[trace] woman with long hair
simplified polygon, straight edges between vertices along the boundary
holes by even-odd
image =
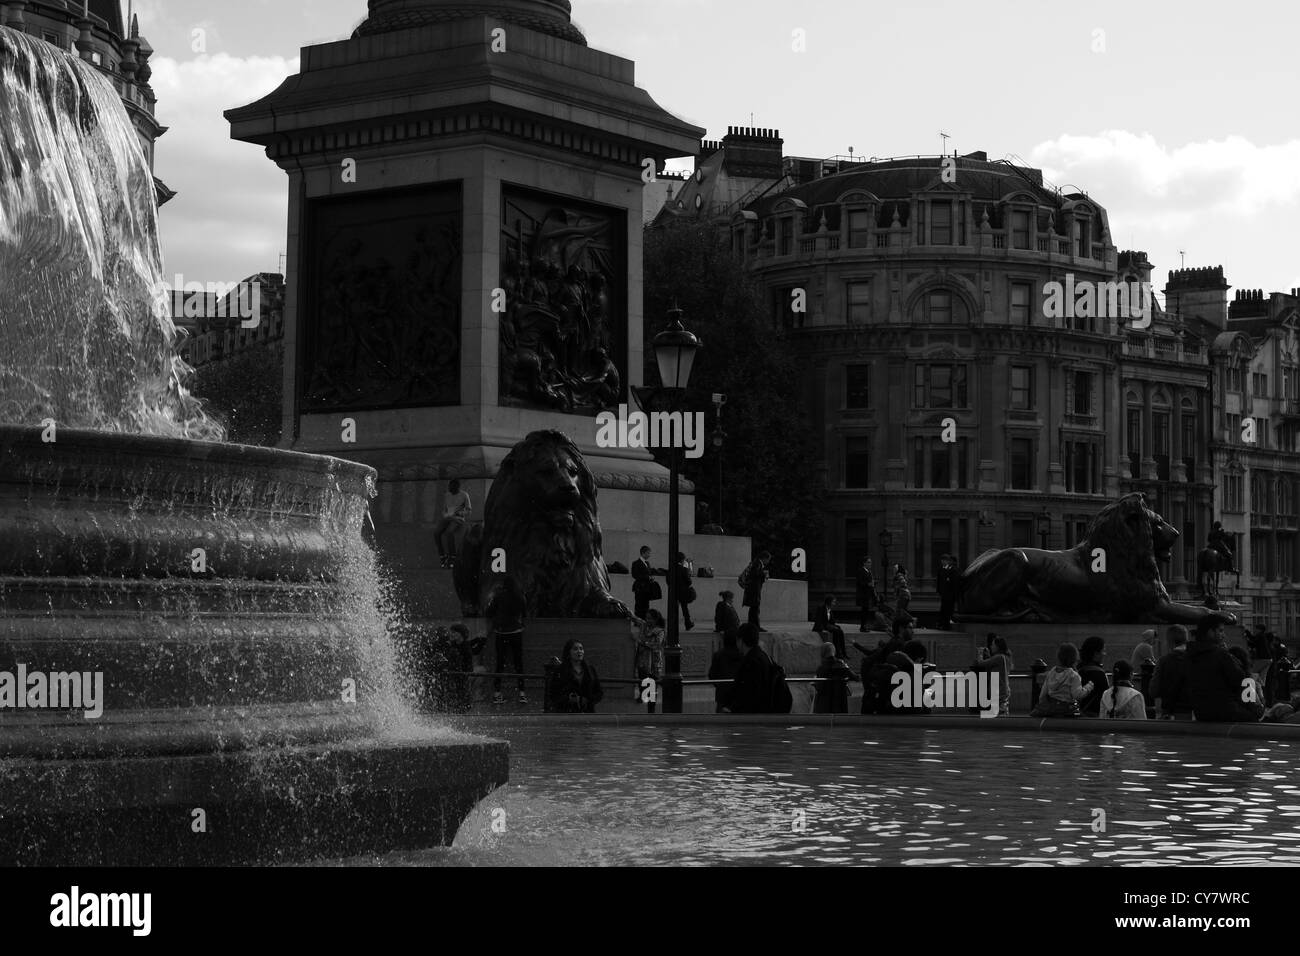
[[[1110,719],[1146,719],[1146,706],[1142,693],[1134,687],[1132,682],[1133,670],[1132,666],[1128,661],[1120,660],[1114,664],[1112,673],[1113,683],[1111,687],[1102,693],[1100,704],[1100,717]]]
[[[594,707],[604,696],[595,667],[585,662],[585,649],[582,643],[576,639],[569,639],[563,648],[559,673],[552,689],[552,704],[556,711],[567,713],[594,713]]]

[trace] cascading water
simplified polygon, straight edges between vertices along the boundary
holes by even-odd
[[[227,444],[182,385],[187,369],[174,353],[176,334],[163,298],[152,176],[118,95],[96,69],[34,38],[0,26],[0,863],[158,863],[287,859],[448,843],[476,800],[506,778],[506,746],[418,727],[397,700],[389,636],[374,557],[359,535],[374,488],[373,469],[336,459]],[[50,705],[55,675],[102,674],[102,716]],[[48,681],[39,694],[19,682],[36,673]],[[204,831],[193,828],[195,809],[203,809]]]
[[[64,426],[220,440],[222,433],[181,385],[187,369],[175,351],[177,333],[168,313],[157,227],[153,178],[137,137],[114,88],[94,67],[28,35],[0,26],[0,304],[0,421],[32,423],[48,418]],[[17,109],[18,98],[39,104],[39,109]]]

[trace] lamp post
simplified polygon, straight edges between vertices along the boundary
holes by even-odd
[[[1040,540],[1040,547],[1043,551],[1047,549],[1048,539],[1051,531],[1052,519],[1051,515],[1046,508],[1037,516],[1037,529]]]
[[[888,570],[888,553],[892,543],[893,537],[891,532],[887,529],[881,531],[878,537],[879,542],[882,549],[882,558],[881,573],[884,584],[883,596],[887,598],[890,578]]]
[[[668,607],[663,698],[663,713],[681,713],[683,699],[677,593],[677,554],[679,550],[679,481],[681,445],[679,434],[669,450],[670,469],[667,603]],[[688,384],[695,357],[701,345],[697,337],[684,328],[681,321],[682,311],[674,306],[669,312],[669,326],[656,336],[652,342],[659,371],[662,391],[668,399],[671,410],[676,411]]]

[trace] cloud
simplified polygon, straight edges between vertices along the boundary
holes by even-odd
[[[298,60],[281,57],[233,57],[223,53],[182,62],[166,58],[151,61],[159,121],[171,129],[156,142],[155,174],[180,194],[160,211],[160,225],[168,275],[178,272],[195,281],[234,281],[257,271],[275,271],[285,241],[287,206],[287,178],[257,146],[233,141],[222,111],[255,101],[275,89],[288,76],[298,72]]]
[[[1066,181],[1084,188],[1101,202],[1113,216],[1121,213],[1127,220],[1138,216],[1146,228],[1177,229],[1207,217],[1247,220],[1263,210],[1300,201],[1300,139],[1264,147],[1239,136],[1189,143],[1174,148],[1160,143],[1150,134],[1110,129],[1093,136],[1062,136],[1032,149],[1030,163],[1043,168],[1045,176],[1069,192]]]

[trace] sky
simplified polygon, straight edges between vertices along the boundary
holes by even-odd
[[[789,155],[824,157],[849,153],[879,157],[937,154],[946,148],[1021,160],[1067,191],[1083,190],[1107,209],[1116,246],[1147,251],[1154,265],[1156,290],[1178,266],[1222,265],[1232,287],[1285,291],[1300,286],[1300,109],[1300,60],[1294,48],[1300,5],[1278,0],[1237,0],[1229,7],[1207,0],[1065,3],[1058,0],[901,0],[890,4],[840,0],[573,0],[574,18],[594,48],[635,60],[637,83],[665,108],[720,139],[730,124],[777,128]],[[234,281],[258,271],[278,271],[286,236],[287,178],[255,145],[231,142],[222,110],[255,101],[298,70],[299,47],[346,38],[367,12],[361,0],[133,0],[142,31],[156,51],[151,62],[160,122],[171,128],[157,145],[155,173],[180,194],[160,211],[166,272],[199,281]],[[203,30],[205,52],[194,52],[194,30]]]

